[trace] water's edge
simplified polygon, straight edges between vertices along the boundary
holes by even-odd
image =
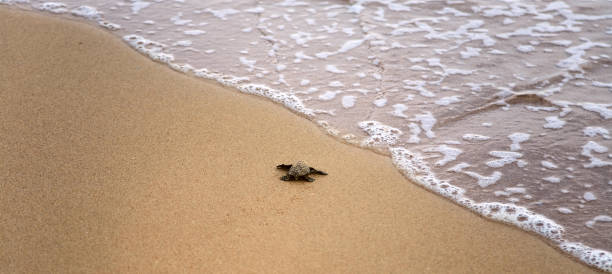
[[[243,78],[210,72],[205,69],[195,69],[189,65],[173,63],[173,56],[162,51],[160,47],[151,49],[151,45],[155,46],[156,42],[134,35],[127,35],[122,37],[124,42],[137,51],[155,61],[167,65],[174,70],[184,73],[188,75],[215,81],[225,86],[234,88],[243,93],[261,96],[287,107],[294,113],[313,122],[328,135],[341,142],[367,149],[377,153],[390,156],[394,164],[407,179],[428,190],[447,198],[487,219],[513,225],[521,229],[538,235],[547,239],[557,248],[585,264],[603,271],[612,272],[612,253],[608,251],[589,247],[581,243],[568,241],[564,237],[564,227],[543,215],[532,212],[526,208],[512,204],[493,202],[476,202],[465,195],[465,190],[437,178],[420,153],[411,151],[404,147],[395,147],[391,145],[379,146],[368,146],[356,141],[343,138],[337,130],[324,121],[316,121],[314,117],[317,110],[309,108],[296,96],[261,85],[248,83]],[[89,17],[72,12],[71,17],[69,13],[54,13],[60,15],[64,18],[70,18],[89,23],[95,23],[111,32],[121,27],[106,21],[99,17]],[[28,3],[23,1],[0,0],[0,4],[5,4],[25,10],[37,12],[31,7],[13,4]]]

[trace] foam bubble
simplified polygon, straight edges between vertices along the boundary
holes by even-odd
[[[468,141],[485,141],[490,139],[492,137],[476,134],[465,134],[461,137],[465,140]]]
[[[587,127],[583,129],[583,134],[586,136],[590,137],[594,137],[598,135],[602,136],[605,139],[609,139],[611,138],[608,130],[604,128],[600,127]]]
[[[59,2],[46,2],[41,4],[38,8],[40,10],[46,11],[54,13],[64,13],[68,12],[67,5],[63,3]]]
[[[326,71],[337,74],[342,74],[347,72],[344,70],[339,69],[334,65],[329,64],[325,66]]]
[[[510,146],[510,150],[513,151],[517,151],[521,149],[521,147],[520,143],[527,141],[530,137],[530,134],[518,132],[516,132],[509,135],[508,134],[508,138],[512,141],[512,144]]]
[[[536,49],[533,46],[529,45],[520,45],[516,47],[517,51],[524,53],[528,53],[533,51]]]
[[[560,119],[556,116],[548,116],[550,117],[546,117],[545,119],[547,123],[543,125],[544,128],[551,129],[559,129],[563,127],[566,123],[566,122]]]
[[[191,30],[187,30],[183,31],[184,34],[194,36],[204,34],[206,33],[206,31],[197,29],[189,29]]]
[[[611,217],[607,215],[599,215],[586,222],[585,225],[590,228],[594,228],[594,225],[598,222],[612,222],[612,217]]]
[[[499,158],[499,159],[494,160],[490,161],[487,162],[486,165],[493,168],[499,168],[504,166],[505,165],[510,164],[516,162],[518,158],[522,157],[523,155],[522,153],[507,151],[491,151],[490,150],[489,155]]]
[[[421,114],[416,114],[413,119],[410,119],[411,121],[420,122],[422,128],[428,138],[433,138],[436,136],[432,129],[436,122],[437,121],[430,112],[426,112]]]
[[[357,125],[370,136],[362,141],[362,145],[367,146],[393,145],[399,141],[399,137],[404,133],[400,130],[383,124],[377,121],[362,121]]]
[[[355,96],[347,95],[342,97],[342,106],[345,108],[350,108],[354,106],[355,104],[356,98]]]
[[[438,166],[443,166],[452,161],[456,160],[457,156],[464,152],[460,149],[455,148],[447,146],[448,145],[438,145],[440,146],[430,147],[425,149],[422,151],[429,152],[437,152],[441,154],[442,154],[443,158],[439,160],[434,163]]]
[[[541,179],[550,183],[558,183],[562,180],[559,177],[551,176],[547,177]]]
[[[610,166],[612,165],[612,162],[603,160],[595,156],[594,156],[592,152],[601,153],[606,153],[608,150],[608,148],[601,145],[594,141],[590,141],[586,143],[588,144],[583,145],[581,155],[589,158],[590,163],[582,165],[586,168],[592,168]]]
[[[559,168],[556,164],[549,161],[544,160],[540,162],[542,166],[548,169],[557,169]]]
[[[174,61],[174,56],[163,51],[166,47],[166,45],[155,41],[149,40],[141,36],[135,35],[127,35],[122,38],[131,46],[138,51],[148,56],[152,59],[159,62],[164,63],[169,63]]]
[[[71,10],[71,14],[85,18],[91,20],[100,18],[100,13],[96,8],[89,6],[80,6],[76,8]]]
[[[612,106],[612,104],[607,104],[587,103],[580,103],[579,106],[586,110],[598,113],[601,117],[607,120],[612,118],[612,109],[607,109]]]
[[[585,192],[583,195],[584,200],[588,201],[592,201],[597,200],[596,196],[591,192]]]
[[[444,106],[455,103],[460,102],[460,96],[456,95],[452,96],[450,96],[441,98],[437,100],[434,102],[435,104]]]

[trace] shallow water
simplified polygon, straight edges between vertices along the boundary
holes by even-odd
[[[173,68],[238,87],[241,91],[266,96],[306,116],[343,140],[390,154],[397,166],[414,181],[487,217],[513,224],[546,237],[563,249],[587,263],[608,271],[612,268],[612,242],[612,84],[612,1],[391,1],[387,0],[339,1],[166,1],[97,1],[75,0],[59,2],[0,0],[26,8],[90,19],[111,30],[134,48],[158,61],[170,64]]]

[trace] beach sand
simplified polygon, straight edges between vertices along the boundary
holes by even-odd
[[[458,273],[495,272],[570,273],[594,271],[553,248],[539,238],[515,228],[484,219],[406,180],[395,168],[389,158],[339,142],[326,135],[311,122],[267,100],[233,91],[214,83],[183,75],[136,53],[115,36],[88,24],[0,7],[0,257],[0,273],[69,272],[337,272],[451,272]],[[278,180],[284,172],[274,169],[277,164],[303,159],[330,174],[316,177],[315,183],[289,183]]]

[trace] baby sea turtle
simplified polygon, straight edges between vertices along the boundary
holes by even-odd
[[[307,175],[314,174],[327,175],[327,173],[308,166],[304,161],[298,161],[292,165],[288,165],[284,164],[278,165],[277,169],[289,170],[288,171],[287,175],[281,177],[280,179],[284,181],[305,180],[309,182],[313,182],[315,180]]]

